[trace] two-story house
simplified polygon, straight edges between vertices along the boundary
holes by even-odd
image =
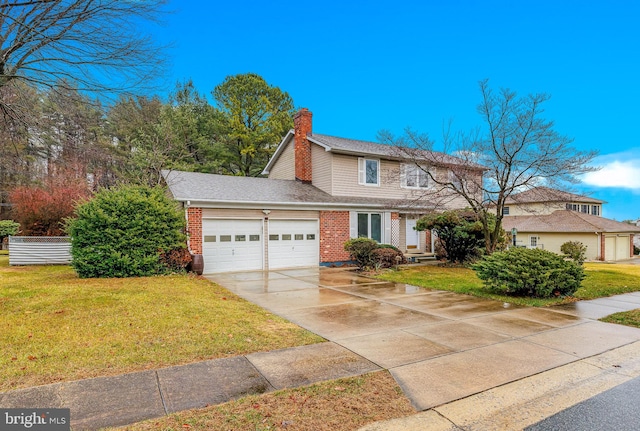
[[[586,258],[590,260],[618,261],[628,259],[633,256],[633,236],[640,231],[637,226],[619,222],[602,217],[602,207],[605,201],[544,187],[538,187],[510,196],[505,203],[503,214],[503,228],[508,231],[516,228],[516,245],[531,248],[540,248],[559,253],[562,244],[569,241],[577,241],[583,243],[587,248]]]
[[[265,178],[240,177],[175,171],[167,171],[163,173],[171,195],[183,205],[187,219],[190,252],[203,255],[206,273],[241,270],[275,269],[319,265],[334,265],[350,260],[343,244],[351,238],[366,237],[406,250],[423,251],[431,248],[429,236],[415,230],[416,220],[422,215],[435,209],[435,201],[423,198],[434,186],[425,172],[416,166],[415,160],[405,160],[393,146],[312,133],[312,112],[303,109],[294,117],[294,128],[282,140],[264,170]],[[449,174],[459,159],[440,154],[438,164],[430,163],[427,169],[438,178]],[[464,201],[452,198],[446,200],[449,208],[465,207]],[[482,167],[472,167],[471,172],[481,179]]]

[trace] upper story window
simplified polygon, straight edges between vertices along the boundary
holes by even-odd
[[[576,204],[567,203],[566,205],[566,209],[568,210],[577,211],[579,210],[579,206],[580,205]]]
[[[589,205],[587,205],[583,204],[582,206],[581,204],[581,212],[584,213],[589,214]]]
[[[402,186],[408,188],[428,188],[430,181],[429,175],[424,168],[418,166],[414,164],[404,164],[403,167]]]
[[[376,159],[358,158],[358,180],[359,184],[376,186],[380,186],[380,161]]]
[[[591,214],[594,215],[599,216],[600,214],[600,207],[597,205],[592,205],[591,210]]]
[[[506,206],[503,206],[502,214],[505,215],[509,215],[510,211],[510,207]]]

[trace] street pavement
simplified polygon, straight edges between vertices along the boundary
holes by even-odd
[[[611,431],[637,431],[640,426],[640,410],[638,406],[640,402],[640,378],[636,378],[560,412],[538,423],[526,428],[527,431],[563,431],[586,430]]]

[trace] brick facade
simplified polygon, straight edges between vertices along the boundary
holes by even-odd
[[[188,207],[187,212],[188,224],[187,228],[189,251],[194,254],[202,254],[202,241],[203,237],[202,230],[202,208],[196,208]]]
[[[350,256],[344,249],[344,243],[350,239],[350,224],[348,211],[320,211],[320,262],[342,262],[350,260]]]
[[[312,183],[312,178],[311,144],[306,137],[312,133],[312,114],[307,108],[302,108],[294,117],[294,147],[295,179],[307,183]]]

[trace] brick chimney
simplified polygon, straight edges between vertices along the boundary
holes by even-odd
[[[312,183],[312,178],[311,149],[310,143],[307,138],[312,132],[312,114],[307,108],[303,108],[294,115],[294,147],[295,169],[295,179],[307,183]]]

